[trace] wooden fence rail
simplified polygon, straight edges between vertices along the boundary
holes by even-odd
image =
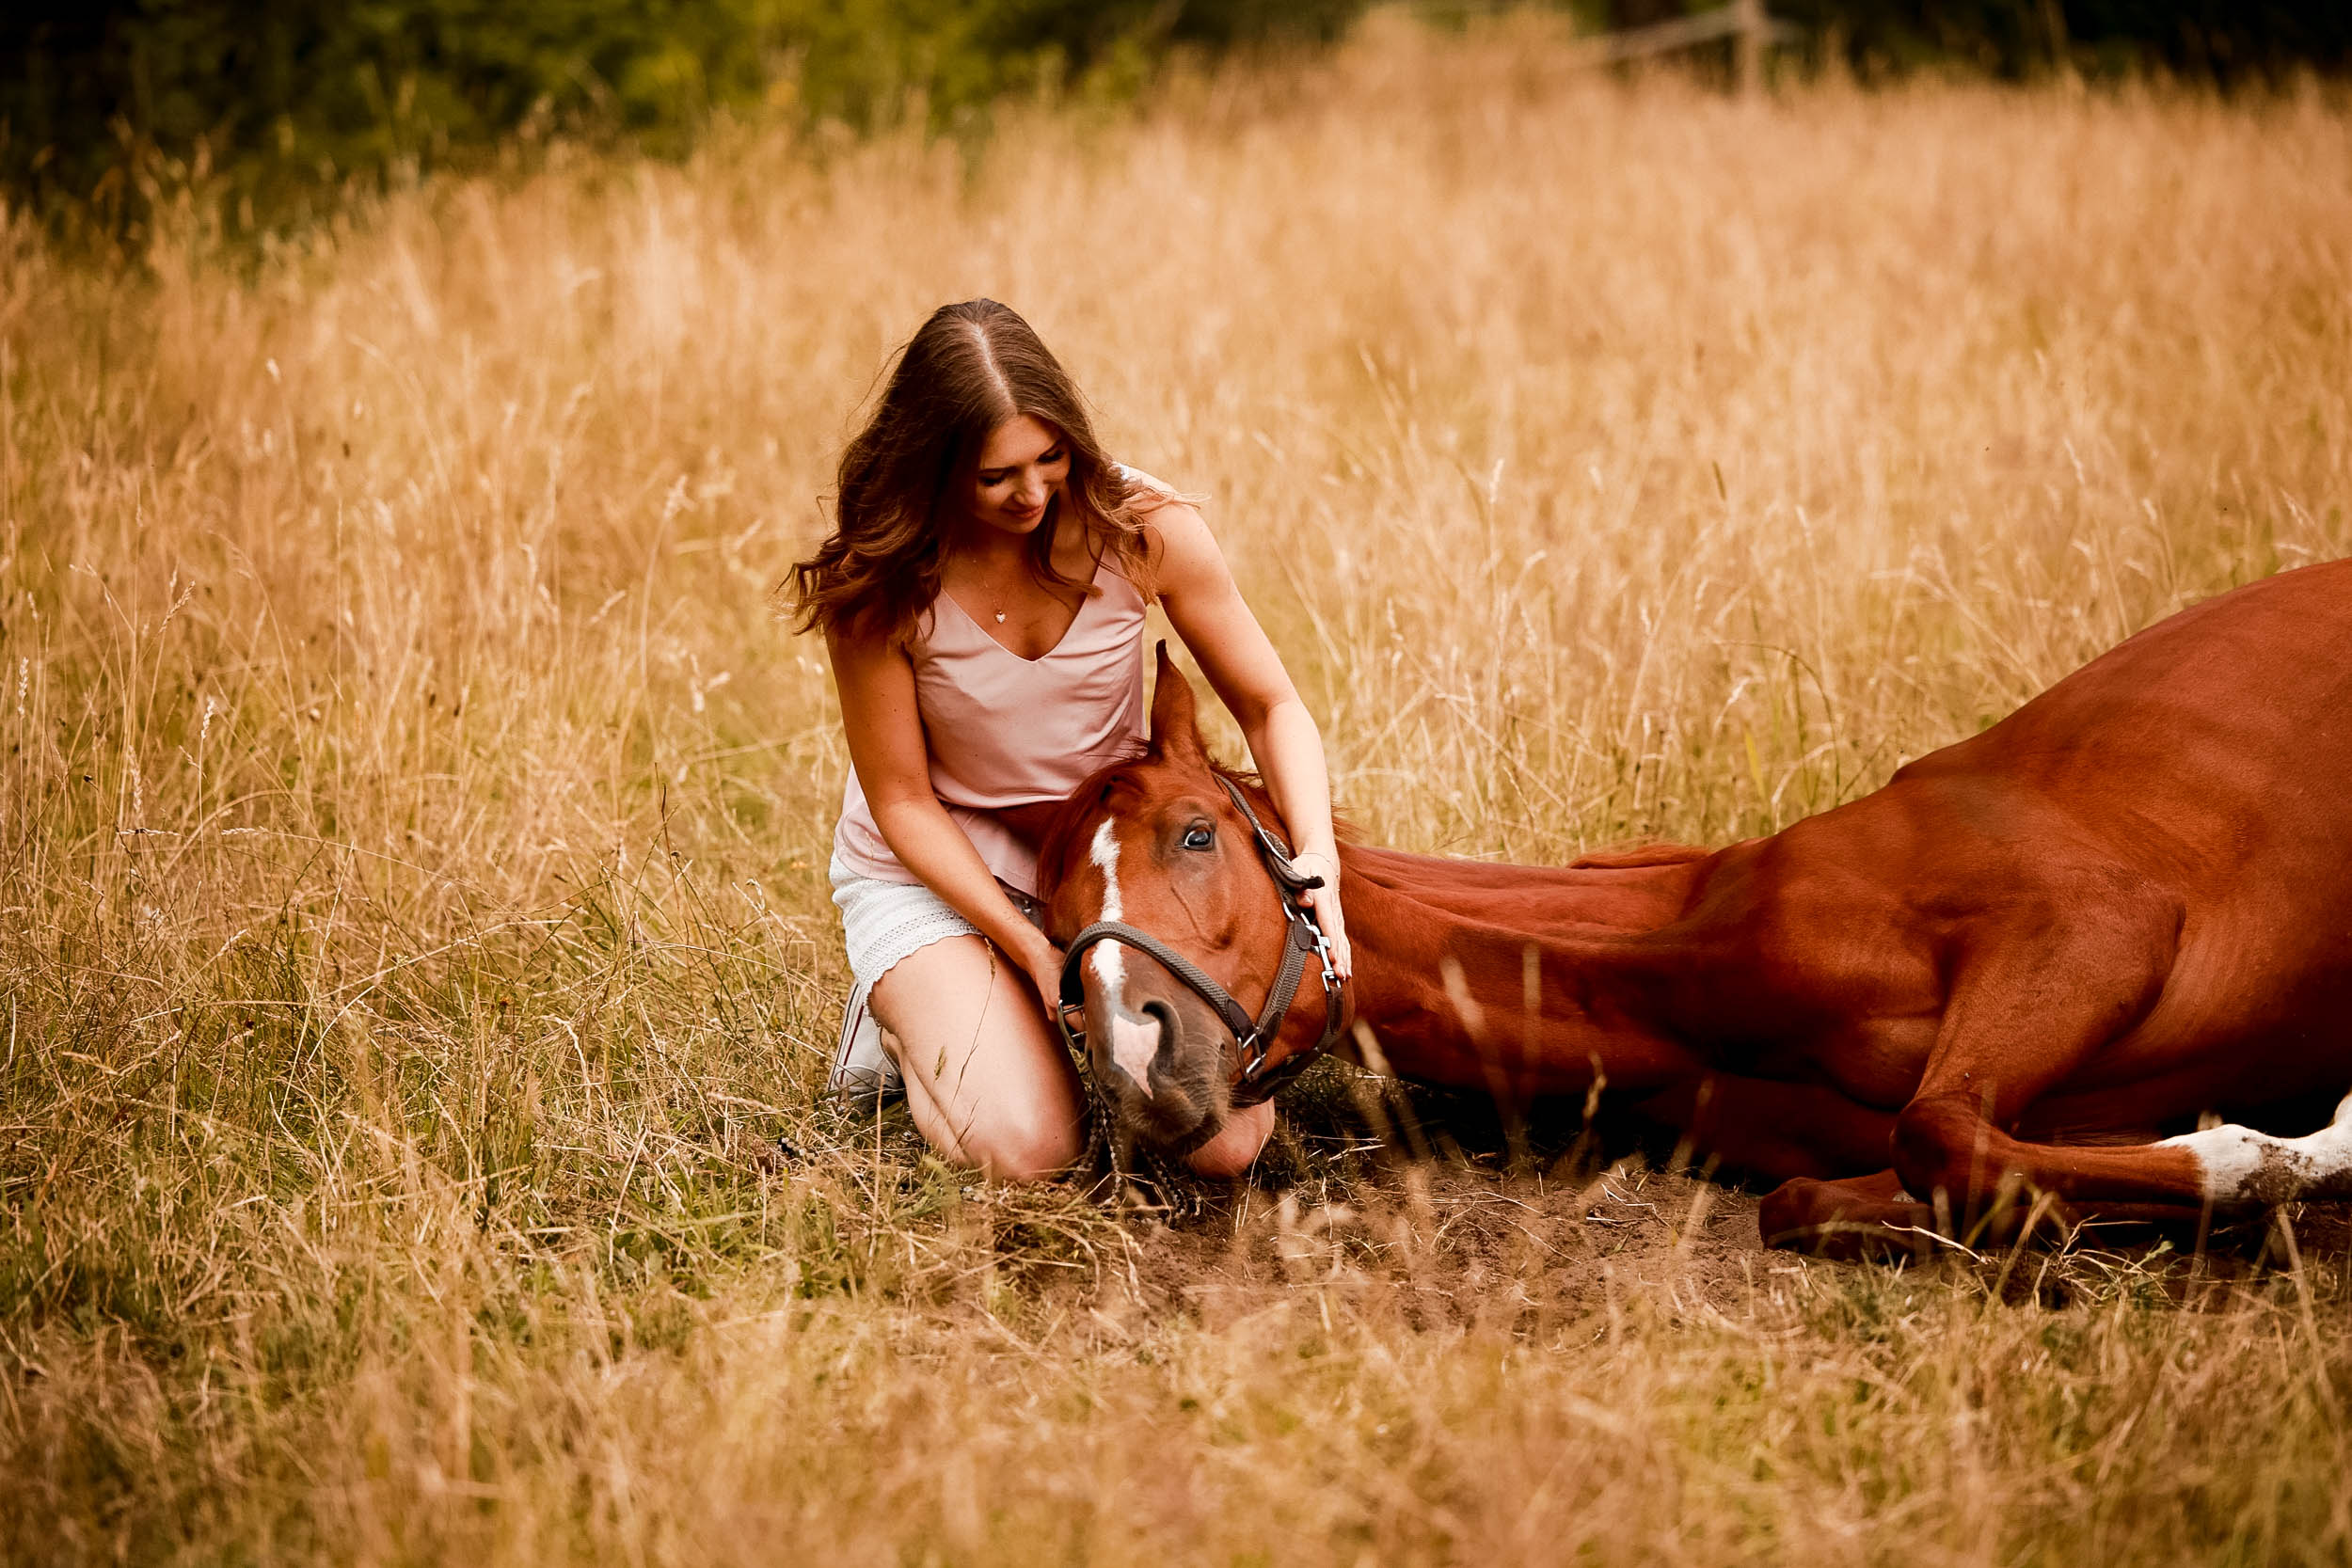
[[[1763,0],[1732,0],[1727,4],[1701,13],[1613,32],[1581,41],[1580,47],[1594,64],[1616,64],[1731,37],[1737,40],[1738,70],[1742,90],[1751,90],[1759,84],[1762,54],[1766,46],[1797,42],[1804,35],[1799,27],[1770,18]]]

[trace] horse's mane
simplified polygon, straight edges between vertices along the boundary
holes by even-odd
[[[1363,845],[1353,824],[1335,814],[1334,827],[1351,875],[1448,913],[1510,924],[1610,926],[1645,923],[1648,887],[1664,873],[1707,859],[1712,850],[1670,843],[1649,843],[1583,855],[1567,866],[1528,865],[1425,854]],[[1039,845],[1039,892],[1045,896],[1068,875],[1080,853],[1077,828],[1120,784],[1121,775],[1161,764],[1157,752],[1106,765],[1082,782],[1050,816]],[[1286,841],[1289,835],[1260,773],[1209,760],[1211,773],[1233,784]],[[1586,907],[1598,899],[1611,912]]]

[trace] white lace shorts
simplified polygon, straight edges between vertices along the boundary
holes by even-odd
[[[890,882],[863,877],[847,867],[836,854],[829,867],[834,900],[840,912],[850,967],[861,991],[868,990],[900,959],[942,939],[966,934],[980,935],[978,929],[923,884]]]

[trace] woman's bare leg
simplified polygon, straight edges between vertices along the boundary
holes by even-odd
[[[936,941],[897,962],[871,990],[870,1004],[906,1082],[909,1105],[919,1130],[943,1158],[1011,1182],[1041,1180],[1074,1162],[1083,1148],[1084,1112],[1075,1070],[1052,1033],[1027,975],[975,934]]]

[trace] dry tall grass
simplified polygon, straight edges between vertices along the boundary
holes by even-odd
[[[1332,62],[1176,85],[1140,117],[1017,117],[987,152],[727,136],[689,167],[581,166],[407,194],[246,268],[186,233],[137,281],[72,271],[16,224],[0,262],[0,1541],[20,1560],[1291,1562],[2342,1560],[2352,1549],[2352,1289],[2341,1241],[2223,1281],[2146,1254],[1857,1271],[1755,1253],[1748,1199],[1661,1175],[1375,1169],[1350,1152],[1292,1151],[1302,1186],[1249,1194],[1176,1233],[1115,1221],[1068,1195],[981,1192],[914,1153],[904,1125],[843,1126],[815,1103],[843,974],[821,869],[843,767],[820,659],[770,623],[763,594],[817,532],[828,465],[887,350],[934,303],[984,292],[1024,309],[1079,372],[1129,461],[1203,491],[1243,581],[1324,719],[1345,800],[1379,840],[1534,859],[1640,834],[1711,840],[1765,830],[1864,789],[2181,603],[2352,545],[2352,119],[2328,100],[2228,107],[2194,96],[1804,88],[1757,103],[1579,75],[1535,25],[1440,42],[1382,24]]]

